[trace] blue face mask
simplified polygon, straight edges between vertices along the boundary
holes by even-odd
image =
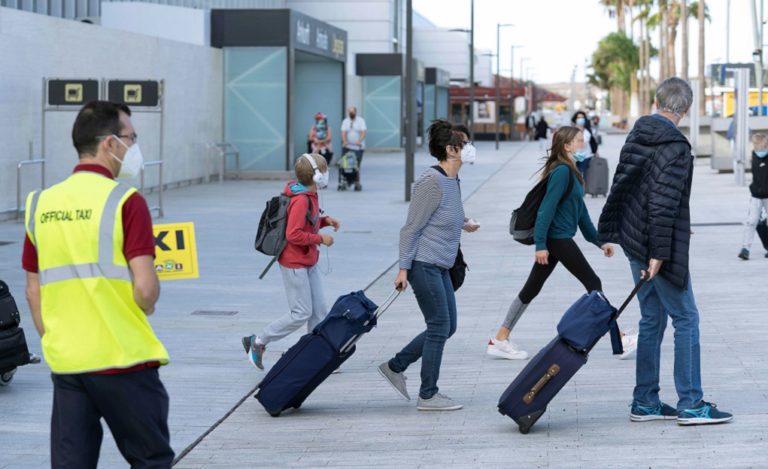
[[[586,124],[586,120],[583,118],[577,118],[575,122],[577,124],[575,125],[583,126]]]
[[[768,156],[768,149],[764,150],[756,150],[755,153],[758,158],[766,158],[764,157]]]
[[[582,162],[586,159],[587,159],[589,155],[586,151],[582,150],[579,150],[573,153],[575,154],[573,155],[574,159],[578,162]]]

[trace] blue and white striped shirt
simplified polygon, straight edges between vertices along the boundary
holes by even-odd
[[[410,270],[414,260],[439,266],[447,269],[453,267],[458,250],[462,227],[465,220],[460,188],[458,179],[446,176],[434,168],[429,168],[418,178],[413,187],[411,201],[406,222],[400,233],[399,263],[400,268]]]

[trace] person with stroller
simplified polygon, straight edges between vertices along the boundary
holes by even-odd
[[[356,106],[350,106],[347,111],[349,116],[343,120],[341,127],[342,149],[342,154],[345,155],[350,152],[354,154],[356,158],[356,174],[352,174],[354,177],[354,190],[358,191],[362,190],[360,179],[360,169],[365,148],[365,139],[367,131],[365,120],[358,115]],[[340,184],[342,182],[340,176]]]

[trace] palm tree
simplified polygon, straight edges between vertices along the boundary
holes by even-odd
[[[680,4],[682,28],[682,48],[681,53],[682,57],[681,72],[681,79],[688,81],[689,56],[689,48],[688,25],[688,18],[689,14],[688,7],[688,0],[680,0]]]
[[[617,23],[617,32],[625,32],[625,9],[628,4],[628,0],[600,0],[601,4],[606,8],[607,8],[611,17],[616,17]]]

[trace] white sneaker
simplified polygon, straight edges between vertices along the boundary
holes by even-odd
[[[637,346],[638,334],[626,334],[622,336],[622,341],[623,353],[619,357],[619,359],[624,360],[632,359],[636,357]]]
[[[491,356],[501,358],[513,360],[523,360],[528,358],[528,352],[518,349],[516,345],[507,340],[503,341],[494,338],[490,338],[487,348],[486,353]]]

